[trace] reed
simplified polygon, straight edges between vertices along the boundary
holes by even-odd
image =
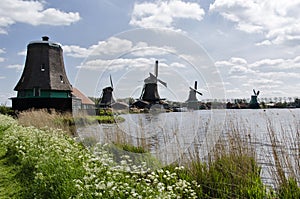
[[[300,198],[300,127],[300,122],[296,117],[292,124],[285,126],[281,125],[280,128],[275,128],[276,125],[269,119],[267,123],[268,134],[271,145],[271,156],[270,162],[273,166],[269,168],[269,172],[273,177],[275,181],[275,187],[280,198]]]
[[[40,109],[38,110],[32,110],[20,112],[18,115],[18,120],[19,124],[27,127],[32,126],[33,126],[40,129],[47,127],[47,128],[60,129],[70,135],[75,135],[75,130],[74,121],[71,113],[63,113],[57,112],[54,110],[49,111],[45,109]]]
[[[256,160],[256,153],[251,143],[251,138],[247,129],[242,125],[236,121],[229,120],[227,121],[222,134],[210,151],[207,152],[207,156],[205,157],[200,156],[199,149],[197,146],[189,150],[189,158],[185,162],[189,175],[202,187],[200,194],[198,194],[199,198],[269,198],[270,196],[267,191],[266,187],[261,180],[261,169]]]

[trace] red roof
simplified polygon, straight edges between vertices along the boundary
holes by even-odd
[[[81,91],[74,87],[73,87],[72,91],[72,95],[73,95],[78,98],[81,99],[82,103],[82,104],[86,104],[95,105],[95,104],[91,99],[84,95]]]

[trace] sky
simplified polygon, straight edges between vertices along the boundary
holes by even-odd
[[[149,76],[149,72],[154,73],[155,60],[159,60],[158,78],[167,83],[167,88],[159,83],[158,90],[161,98],[173,101],[187,101],[190,85],[192,88],[196,80],[198,84],[198,89],[204,96],[197,96],[199,100],[214,99],[251,98],[253,88],[260,91],[260,98],[289,97],[300,97],[300,0],[246,0],[193,0],[189,1],[179,0],[164,1],[160,0],[91,0],[87,1],[77,0],[45,0],[33,1],[11,0],[1,0],[0,9],[0,104],[11,105],[10,97],[16,96],[14,88],[21,76],[25,62],[27,45],[33,41],[38,41],[45,35],[49,36],[50,41],[59,43],[62,47],[66,72],[72,86],[79,89],[88,96],[95,97],[101,97],[102,88],[110,85],[109,75],[113,78],[114,98],[140,97],[144,79]]]

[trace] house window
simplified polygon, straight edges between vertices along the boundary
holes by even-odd
[[[33,89],[33,96],[37,96],[35,97],[40,96],[41,96],[41,89],[37,87],[36,87],[34,88]]]
[[[41,64],[41,71],[44,72],[45,70],[45,64]]]

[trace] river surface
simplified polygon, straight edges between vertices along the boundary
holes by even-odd
[[[246,144],[250,144],[251,150],[256,153],[257,160],[262,168],[262,177],[264,182],[271,185],[275,184],[273,176],[274,165],[273,150],[272,144],[276,143],[277,147],[281,147],[286,156],[290,156],[292,166],[299,169],[299,165],[293,165],[298,163],[299,153],[300,140],[299,136],[300,126],[300,109],[261,109],[255,110],[251,109],[237,110],[203,110],[187,112],[154,113],[142,114],[127,114],[121,115],[125,120],[125,122],[114,124],[106,124],[87,126],[83,128],[78,128],[78,133],[81,138],[93,137],[97,142],[104,143],[126,142],[138,146],[142,146],[148,150],[166,165],[182,159],[190,157],[190,154],[196,154],[204,160],[207,158],[209,152],[220,138],[224,138],[228,132],[233,132],[238,133],[242,140],[246,140]],[[276,138],[272,143],[270,137]]]

